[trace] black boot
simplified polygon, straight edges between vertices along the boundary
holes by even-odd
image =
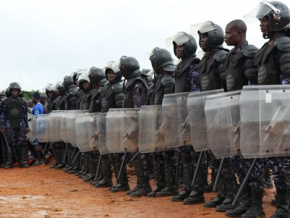
[[[56,158],[55,156],[56,160],[57,165],[54,167],[57,169],[61,169],[65,167],[63,162],[64,150],[65,149],[59,148],[55,148]]]
[[[136,159],[136,164],[137,182],[137,190],[131,193],[130,192],[130,196],[135,197],[146,196],[152,191],[151,187],[149,183],[149,177],[146,173],[146,170],[143,162],[147,159],[145,159],[145,154],[139,154]]]
[[[112,187],[112,174],[111,167],[108,155],[103,155],[102,157],[101,164],[102,172],[103,176],[101,180],[97,183],[96,182],[95,187]]]
[[[26,145],[21,145],[20,156],[20,160],[19,167],[22,168],[29,168],[29,165],[27,163],[27,145],[25,144]]]
[[[97,160],[93,158],[97,158],[99,157],[95,157],[92,153],[93,152],[88,152],[88,164],[89,168],[88,172],[89,172],[84,178],[83,176],[83,180],[87,182],[91,181],[95,178],[95,174],[98,160]]]
[[[214,208],[222,204],[222,203],[225,199],[225,189],[224,184],[225,186],[225,181],[222,175],[221,174],[218,182],[218,192],[217,196],[210,201],[206,202],[203,207]]]
[[[193,175],[192,159],[190,154],[189,151],[182,151],[180,155],[181,155],[181,161],[183,168],[183,188],[179,194],[171,198],[171,201],[176,202],[180,202],[189,197],[191,185],[191,183]]]
[[[127,171],[125,164],[122,169],[121,168],[122,159],[124,158],[124,154],[113,154],[112,157],[113,160],[114,158],[115,167],[114,165],[115,174],[117,179],[117,183],[111,188],[109,190],[113,192],[129,191],[130,189],[128,182]],[[121,169],[121,172],[119,180],[118,178],[118,174],[120,170]]]
[[[233,206],[232,203],[236,194],[237,184],[235,176],[233,171],[230,167],[229,160],[227,157],[225,160],[222,176],[224,179],[225,194],[225,198],[223,202],[219,205],[216,207],[216,211],[221,212],[225,212],[228,210],[232,209],[237,206]]]
[[[13,150],[12,152],[13,147],[9,145],[10,151],[7,152],[7,160],[4,167],[5,169],[9,169],[13,168]]]
[[[165,177],[164,160],[163,155],[160,153],[154,153],[153,155],[152,153],[153,159],[153,166],[155,179],[156,183],[156,187],[153,190],[153,191],[148,194],[148,197],[155,197],[158,191],[159,192],[166,186]]]
[[[277,190],[277,194],[275,197],[277,209],[273,215],[269,218],[282,218],[280,217],[286,218],[290,218],[290,206],[289,202],[290,194],[290,190]]]
[[[259,217],[263,218],[265,217],[265,213],[263,210],[262,200],[263,196],[263,189],[253,188],[251,188],[252,199],[252,203],[247,212],[241,215],[242,218],[254,218]]]
[[[230,217],[240,216],[245,213],[250,208],[252,201],[251,189],[249,187],[245,187],[241,195],[241,204],[237,207],[234,209],[228,210],[226,211],[226,215]]]
[[[166,186],[161,191],[156,193],[156,197],[160,197],[173,196],[178,194],[178,188],[175,180],[176,166],[176,161],[174,162],[175,151],[165,151],[167,152],[163,152],[164,162],[165,174]]]
[[[183,204],[187,205],[196,204],[203,203],[205,202],[204,195],[203,191],[197,188],[193,188],[193,190],[190,194],[189,197],[183,200]]]

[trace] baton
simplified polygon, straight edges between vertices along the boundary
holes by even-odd
[[[213,191],[217,191],[217,188],[220,176],[223,166],[224,162],[224,158],[222,158],[220,163],[219,167],[215,180],[213,188]]]
[[[9,152],[10,154],[11,152],[11,151],[7,140],[5,134],[3,134],[5,142],[7,146],[7,148]]]
[[[233,207],[234,206],[236,205],[243,190],[245,186],[252,171],[256,162],[257,158],[254,158],[254,159],[244,179],[244,180],[241,185],[232,203]]]
[[[49,147],[49,149],[51,149],[54,143],[55,142],[52,142]]]
[[[44,155],[47,148],[48,142],[45,144],[45,146],[42,153]]]
[[[199,170],[199,168],[201,164],[201,160],[204,153],[204,151],[201,151],[199,155],[199,156],[196,168],[194,174],[191,185],[192,188],[194,184],[197,176],[197,174]]]
[[[71,160],[73,157],[77,147],[74,147],[74,149],[71,155]],[[68,144],[68,143],[67,142],[67,144]]]
[[[119,170],[117,179],[119,180],[121,175],[121,173],[123,169],[126,158],[127,152],[126,148],[125,151],[121,165],[120,170]]]

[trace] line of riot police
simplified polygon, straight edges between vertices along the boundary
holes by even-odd
[[[46,86],[46,93],[49,99],[47,106],[48,113],[34,118],[30,120],[31,139],[37,138],[40,143],[47,143],[55,159],[55,163],[52,168],[60,168],[79,177],[97,187],[108,187],[111,192],[125,191],[129,196],[138,197],[142,196],[155,197],[172,196],[172,202],[180,201],[186,204],[197,204],[204,203],[204,207],[215,207],[217,211],[226,212],[226,216],[257,217],[265,217],[262,202],[265,179],[272,181],[268,173],[271,168],[277,194],[274,199],[278,210],[271,217],[290,217],[290,156],[289,152],[290,122],[289,116],[290,99],[289,95],[290,61],[290,15],[289,8],[281,2],[262,2],[253,15],[259,20],[263,37],[269,40],[260,50],[246,40],[247,25],[241,20],[234,20],[228,23],[224,31],[219,25],[211,21],[192,25],[191,30],[193,35],[197,33],[199,37],[199,45],[205,53],[202,59],[196,57],[197,42],[192,35],[184,32],[179,32],[166,40],[169,45],[173,45],[173,52],[180,61],[175,67],[170,53],[165,49],[155,47],[149,57],[154,73],[153,81],[147,74],[141,72],[138,61],[133,57],[123,56],[119,60],[110,62],[103,69],[94,67],[76,72],[69,76],[65,76],[63,82]],[[7,144],[6,149],[8,153],[20,147],[25,152],[22,136],[28,129],[28,120],[24,117],[26,111],[22,101],[9,98],[1,102],[1,131]],[[128,186],[127,163],[134,165],[138,182],[133,189]],[[205,202],[204,192],[212,190],[213,183],[217,196],[209,202]],[[152,189],[149,182],[153,172],[157,187]],[[208,167],[212,168],[211,178],[212,184],[207,184]],[[221,45],[225,42],[229,46],[234,46],[230,51]],[[10,86],[11,95],[20,88]],[[26,167],[25,161],[20,158],[21,166]],[[111,179],[114,172],[116,184]],[[251,13],[245,17],[250,18]],[[18,126],[13,126],[16,121]]]

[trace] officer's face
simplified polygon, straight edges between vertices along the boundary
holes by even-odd
[[[82,88],[85,90],[89,89],[90,85],[90,83],[86,81],[85,81],[81,83]]]
[[[109,71],[107,74],[107,78],[110,83],[114,82],[115,78],[116,78],[116,74],[112,71]]]
[[[49,91],[51,92],[48,92],[48,98],[51,99],[52,99],[54,94],[53,91]]]
[[[177,44],[176,49],[176,54],[177,58],[182,58],[184,55],[184,45],[180,45],[179,47]]]
[[[18,98],[19,90],[17,89],[11,89],[11,93],[12,97],[16,98],[17,96]]]
[[[225,37],[225,41],[227,45],[232,46],[236,46],[234,45],[238,44],[240,38],[238,32],[234,28],[230,26],[226,26]]]
[[[200,46],[204,52],[207,52],[208,50],[208,35],[206,34],[201,34],[200,37]]]
[[[266,33],[267,33],[267,32],[269,29],[269,18],[266,16],[261,19],[260,20],[260,26],[261,32]]]

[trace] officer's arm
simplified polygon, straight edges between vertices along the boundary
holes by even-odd
[[[289,80],[290,76],[290,38],[285,36],[281,36],[275,40],[274,44],[278,51],[278,56],[279,66],[282,76],[281,74],[281,79],[283,83],[283,80]]]
[[[257,67],[254,62],[254,58],[256,53],[257,53],[258,50],[255,46],[251,45],[250,45],[246,47],[246,48],[243,52],[244,55],[246,59],[245,60],[244,66],[245,70],[244,73],[246,77],[251,84],[257,84],[257,79],[258,71]]]

